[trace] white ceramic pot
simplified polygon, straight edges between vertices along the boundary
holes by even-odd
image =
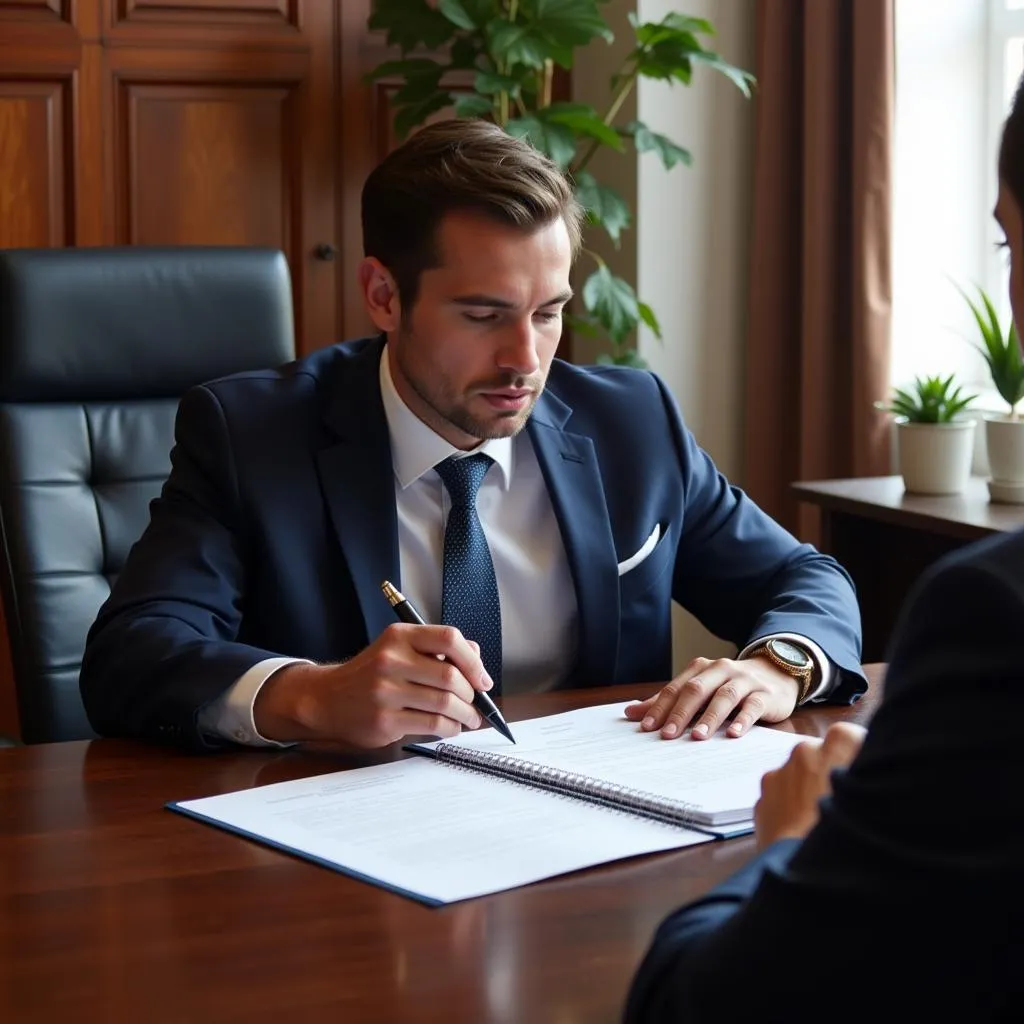
[[[1024,419],[1012,419],[1004,415],[985,415],[985,439],[991,477],[999,482],[1024,483]]]
[[[959,494],[965,490],[969,479],[973,454],[975,421],[965,419],[946,424],[919,424],[900,419],[897,423],[898,455],[900,471],[903,477],[905,489],[912,493],[939,495]]]
[[[985,416],[985,441],[991,479],[988,484],[992,500],[1001,502],[1024,503],[1024,420],[1012,419],[1007,415],[992,414]]]

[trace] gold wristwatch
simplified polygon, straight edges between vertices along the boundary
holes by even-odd
[[[797,679],[800,687],[796,703],[798,707],[805,699],[813,681],[815,663],[810,654],[802,647],[789,641],[773,637],[749,652],[747,657],[763,656],[783,671]]]

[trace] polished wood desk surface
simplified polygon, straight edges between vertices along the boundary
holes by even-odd
[[[902,476],[799,482],[791,486],[799,499],[831,511],[844,512],[867,518],[969,540],[976,540],[994,533],[1011,531],[1024,527],[1024,505],[991,503],[986,480],[980,477],[971,477],[966,491],[959,495],[933,496],[905,493]]]
[[[702,894],[743,864],[755,851],[750,837],[623,861],[448,907],[432,908],[167,811],[163,804],[367,763],[323,754],[242,752],[204,757],[170,752],[124,741],[101,740],[0,750],[0,1019],[5,1021],[214,1022],[275,1020],[542,1024],[617,1021],[630,979],[659,922],[672,908]],[[507,699],[504,707],[510,720],[647,695],[650,687],[621,687]],[[855,707],[802,710],[779,728],[819,736],[835,720],[867,721],[877,703],[881,668],[872,665],[870,693]]]

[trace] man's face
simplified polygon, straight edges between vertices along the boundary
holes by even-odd
[[[1013,318],[1019,329],[1024,325],[1024,212],[1010,190],[1004,183],[1000,182],[998,198],[995,210],[995,216],[1004,233],[1010,257],[1010,275],[1009,290]]]
[[[529,234],[468,212],[447,215],[437,229],[438,267],[423,272],[413,310],[400,309],[395,328],[387,331],[390,368],[397,391],[412,411],[432,429],[461,450],[476,447],[482,440],[513,435],[523,428],[544,386],[562,330],[562,309],[570,297],[571,248],[568,231],[561,218]]]

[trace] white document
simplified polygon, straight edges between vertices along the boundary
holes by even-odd
[[[430,903],[447,903],[500,891],[606,862],[710,841],[713,836],[421,757],[389,764],[323,775],[168,805],[173,809]],[[746,831],[763,769],[781,764],[801,736],[759,729],[738,740],[658,740],[622,718],[623,704],[614,704],[512,724],[519,746],[514,748],[491,729],[461,735],[455,743],[508,753],[510,749],[528,760],[618,780],[646,791],[677,795],[712,806],[747,807],[745,818],[725,830],[725,835]],[[719,771],[734,771],[746,778],[716,779]],[[765,741],[758,734],[766,732],[780,739]]]
[[[415,758],[386,765],[342,772],[174,804],[173,808],[431,903],[447,903],[504,890],[609,861],[712,840],[711,836],[624,814],[422,758]]]

